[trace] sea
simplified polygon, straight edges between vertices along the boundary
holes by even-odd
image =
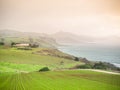
[[[120,46],[101,46],[87,45],[62,45],[58,47],[59,50],[66,53],[79,57],[83,57],[86,58],[91,61],[97,61],[108,62],[113,64],[118,67],[120,67]]]

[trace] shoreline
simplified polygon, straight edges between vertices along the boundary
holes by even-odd
[[[119,68],[120,68],[120,64],[116,63],[110,63],[112,64]]]
[[[88,61],[93,62],[104,62],[112,64],[117,67],[120,68],[120,63],[113,62],[107,61],[103,60],[105,61],[101,60],[91,60],[86,57],[83,57],[79,56],[82,58],[86,58]],[[62,47],[57,47],[57,49],[65,53],[75,56],[74,54],[66,52],[65,51],[60,48]],[[65,47],[66,49],[66,46],[71,46],[69,45],[62,45],[64,50]],[[78,57],[77,55],[76,57]]]

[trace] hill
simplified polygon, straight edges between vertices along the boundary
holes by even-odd
[[[21,32],[13,30],[0,30],[0,41],[4,41],[6,45],[10,45],[12,42],[19,43],[35,43],[39,44],[40,47],[49,47],[53,48],[57,45],[58,45],[55,40],[56,39],[54,39],[50,37],[48,37],[49,35],[41,33],[27,32]]]
[[[31,50],[20,50],[16,48],[7,48],[1,47],[0,50],[0,72],[9,72],[24,71],[28,71],[26,72],[33,71],[37,71],[41,68],[45,66],[49,67],[52,70],[56,69],[69,68],[74,66],[77,65],[83,64],[84,63],[73,61],[75,60],[71,58],[75,58],[73,56],[63,53],[55,49],[41,48],[35,48]],[[53,52],[54,51],[56,52]],[[52,52],[54,53],[51,53]]]
[[[61,31],[56,33],[55,33],[50,36],[52,37],[59,43],[63,43],[68,44],[66,43],[74,44],[75,42],[75,44],[79,43],[77,44],[81,43],[85,43],[92,42],[95,40],[91,37],[82,35],[78,35],[68,32]]]
[[[91,65],[98,66],[99,65],[100,66],[96,68],[100,68],[104,66],[106,67],[106,62],[105,64],[101,62],[94,64],[95,63],[89,61],[85,58],[79,58],[62,52],[54,48],[53,47],[57,44],[55,40],[51,38],[45,34],[33,33],[26,33],[15,31],[9,31],[11,32],[4,30],[6,31],[0,31],[0,35],[1,41],[5,42],[6,46],[2,45],[0,47],[0,90],[119,90],[120,88],[120,75],[118,74],[111,74],[89,70],[84,70],[79,68],[85,68]],[[28,50],[16,49],[18,48],[12,47],[6,47],[7,43],[8,44],[12,42],[35,43],[35,42],[39,43],[39,44],[41,48],[32,48]],[[51,71],[43,72],[38,72],[42,69],[44,68],[46,67]],[[110,64],[107,64],[108,66],[112,64]]]
[[[78,44],[87,45],[102,46],[120,46],[120,37],[116,36],[108,36],[104,37],[104,36],[101,37],[97,36],[99,37],[91,36],[83,35],[79,35],[68,32],[61,31],[56,33],[55,33],[50,36],[55,39],[57,43],[66,44],[64,45],[68,44],[72,45],[70,44],[80,45]]]

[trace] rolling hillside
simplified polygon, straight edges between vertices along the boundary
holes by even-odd
[[[82,64],[81,62],[77,62],[71,59],[72,57],[73,59],[73,56],[63,53],[59,51],[57,51],[50,55],[51,49],[37,48],[30,50],[19,50],[16,48],[10,48],[4,49],[6,48],[2,47],[0,49],[0,71],[3,72],[9,72],[24,71],[28,71],[26,72],[33,71],[37,71],[41,68],[45,66],[49,67],[51,70],[58,69],[73,67],[73,66]],[[47,53],[46,51],[47,49]],[[49,53],[48,52],[49,50]]]
[[[78,35],[68,32],[61,31],[56,33],[55,33],[50,36],[52,37],[59,43],[72,44],[78,44],[76,43],[80,44],[78,43],[84,43],[93,42],[94,40],[94,38],[89,36],[82,35]]]
[[[58,45],[55,40],[56,39],[54,39],[50,37],[49,38],[47,34],[40,33],[28,32],[21,32],[13,30],[0,30],[0,41],[6,42],[5,43],[6,45],[10,45],[12,42],[19,43],[34,43],[39,44],[40,47],[46,47],[53,48],[57,45]]]
[[[75,57],[71,55],[62,52],[54,48],[57,44],[55,40],[51,38],[40,36],[40,34],[28,33],[17,32],[11,31],[10,34],[7,30],[6,32],[2,31],[2,35],[0,31],[0,40],[4,41],[6,44],[10,44],[12,42],[24,42],[22,43],[37,42],[42,47],[38,48],[32,48],[29,50],[21,50],[14,47],[12,47],[0,46],[0,90],[120,90],[120,75],[118,74],[111,74],[89,70],[75,69],[71,69],[71,67],[83,65],[86,63],[79,61],[75,61]],[[45,67],[49,67],[50,71],[42,72],[38,71]]]

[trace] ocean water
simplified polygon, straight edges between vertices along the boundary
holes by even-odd
[[[113,64],[119,67],[120,67],[120,47],[114,47],[100,46],[95,46],[87,45],[89,46],[85,45],[63,45],[65,46],[61,46],[57,48],[63,52],[73,55],[79,57],[84,57],[91,61],[99,61],[108,62]]]

